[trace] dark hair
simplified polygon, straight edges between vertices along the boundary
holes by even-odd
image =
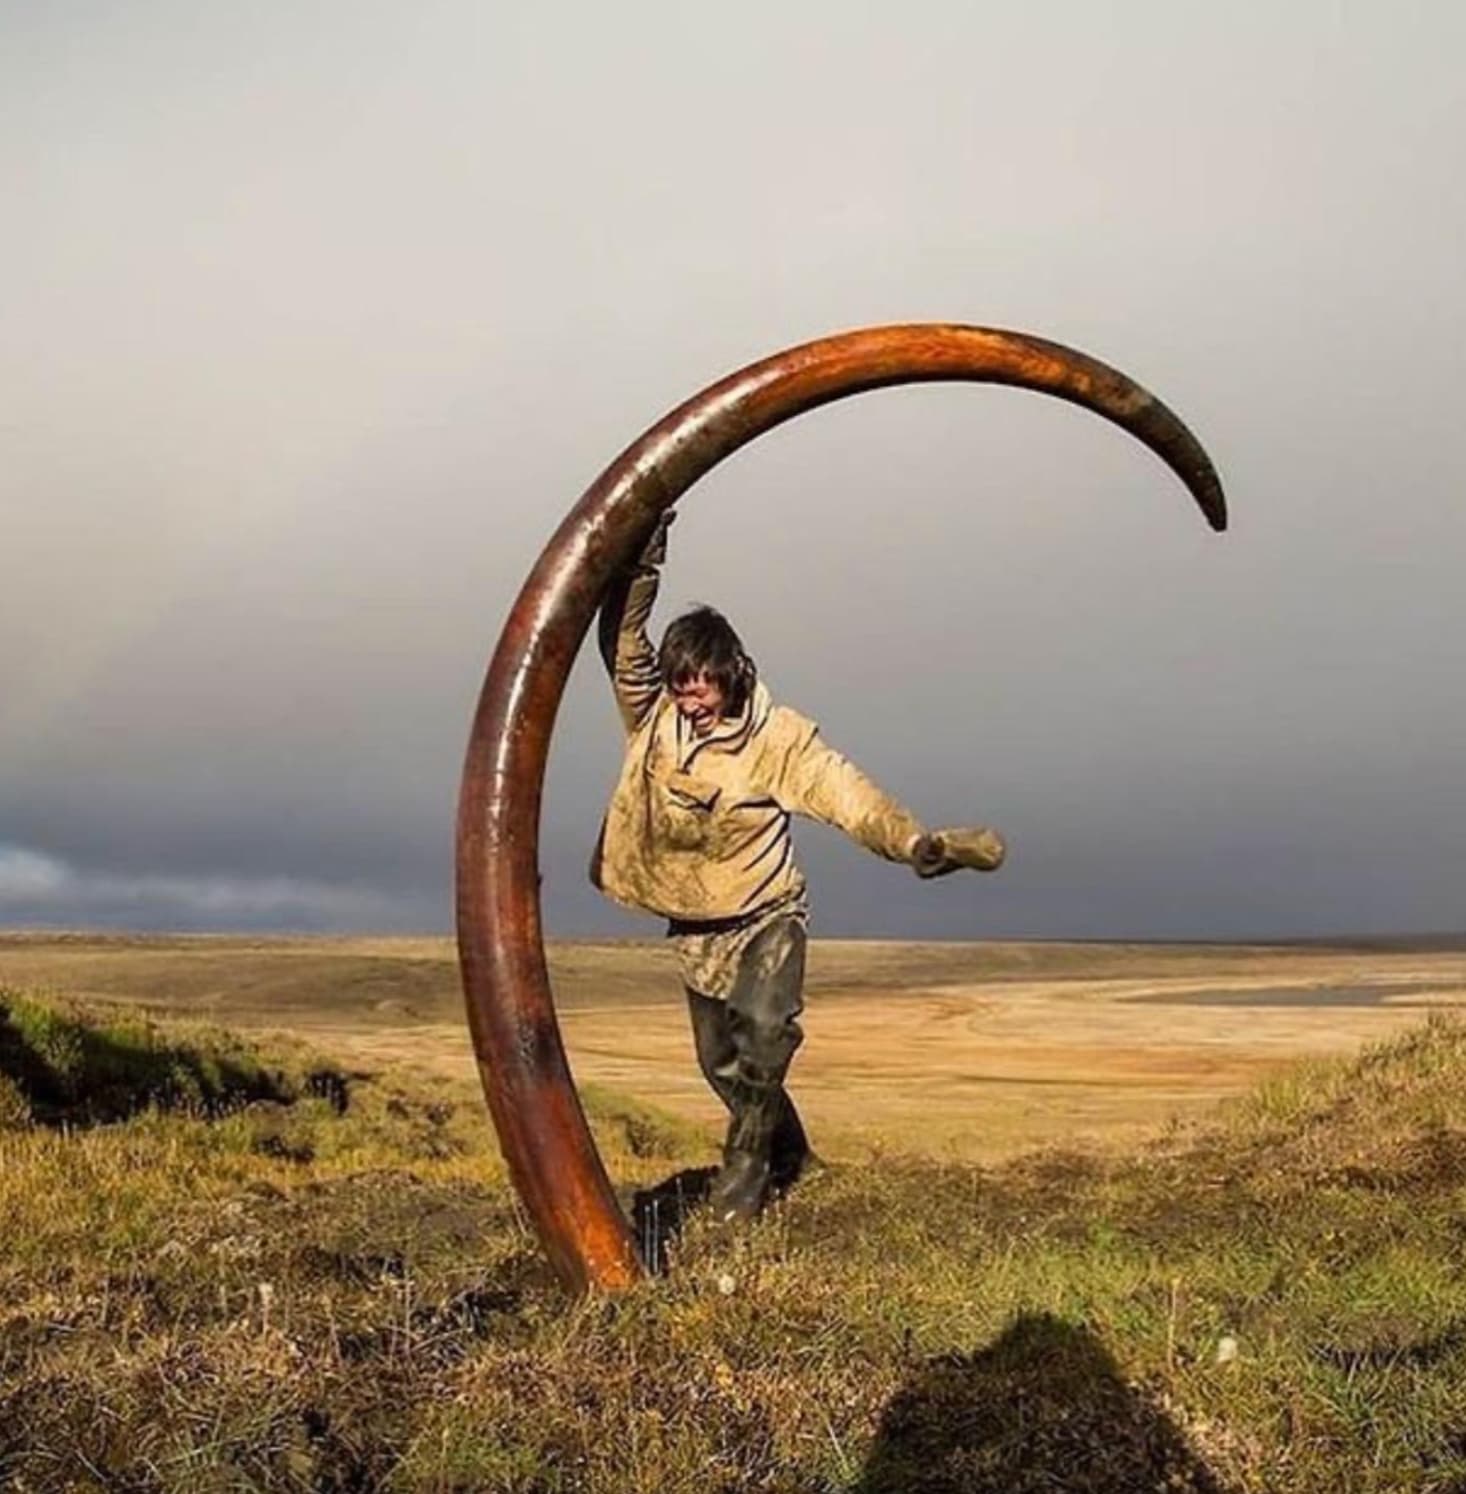
[[[711,606],[699,605],[677,617],[666,627],[658,654],[658,666],[662,682],[669,689],[704,673],[724,693],[724,714],[734,716],[742,713],[757,678],[756,667],[745,651],[737,634],[724,616]]]

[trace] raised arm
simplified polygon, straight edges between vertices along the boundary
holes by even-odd
[[[659,588],[659,569],[666,556],[666,530],[674,515],[667,513],[635,565],[615,576],[601,605],[598,622],[598,647],[610,677],[626,733],[633,734],[649,714],[662,687],[655,652],[646,628]]]

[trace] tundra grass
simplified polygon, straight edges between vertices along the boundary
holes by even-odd
[[[475,1094],[390,1073],[345,1076],[344,1091],[316,1092],[298,1081],[274,1097],[212,1102],[168,1091],[113,1124],[46,1123],[13,1073],[12,1120],[0,1132],[0,1488],[114,1490],[897,1491],[914,1490],[1466,1491],[1466,1029],[1437,1021],[1347,1063],[1304,1068],[1271,1083],[1203,1129],[1179,1130],[1128,1158],[1045,1152],[996,1170],[902,1158],[817,1172],[753,1227],[729,1234],[692,1215],[660,1277],[619,1297],[569,1301],[551,1279],[518,1211]],[[598,1091],[586,1099],[612,1173],[628,1192],[712,1159],[714,1138],[624,1096]],[[328,1066],[307,1054],[251,1050],[257,1071],[308,1074]],[[148,1040],[178,1056],[197,1036],[159,1027]]]

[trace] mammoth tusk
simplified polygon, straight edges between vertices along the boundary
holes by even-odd
[[[471,730],[458,807],[456,873],[458,943],[469,1025],[484,1091],[511,1177],[560,1280],[572,1290],[627,1287],[646,1271],[589,1131],[569,1070],[554,1010],[543,947],[537,857],[541,798],[552,726],[577,651],[612,575],[644,545],[659,516],[716,463],[763,432],[800,413],[865,390],[913,382],[962,381],[1005,384],[1039,391],[1084,406],[1127,430],[1164,460],[1188,488],[1214,531],[1226,528],[1225,498],[1211,460],[1178,417],[1123,374],[1074,350],[1024,334],[956,325],[922,324],[856,330],[786,350],[724,378],[674,410],[625,450],[588,489],[545,547],[511,610],[488,670]]]

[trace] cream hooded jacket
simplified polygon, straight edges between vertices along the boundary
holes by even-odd
[[[865,847],[890,860],[909,864],[915,841],[925,833],[921,822],[821,739],[816,724],[788,707],[775,705],[761,682],[755,685],[740,716],[722,720],[707,737],[695,738],[661,682],[647,626],[658,589],[658,571],[643,563],[612,586],[600,618],[600,641],[628,739],[624,761],[591,864],[591,880],[607,895],[626,906],[680,920],[718,920],[752,914],[770,902],[796,895],[805,884],[793,856],[789,818],[796,813],[839,828]]]

